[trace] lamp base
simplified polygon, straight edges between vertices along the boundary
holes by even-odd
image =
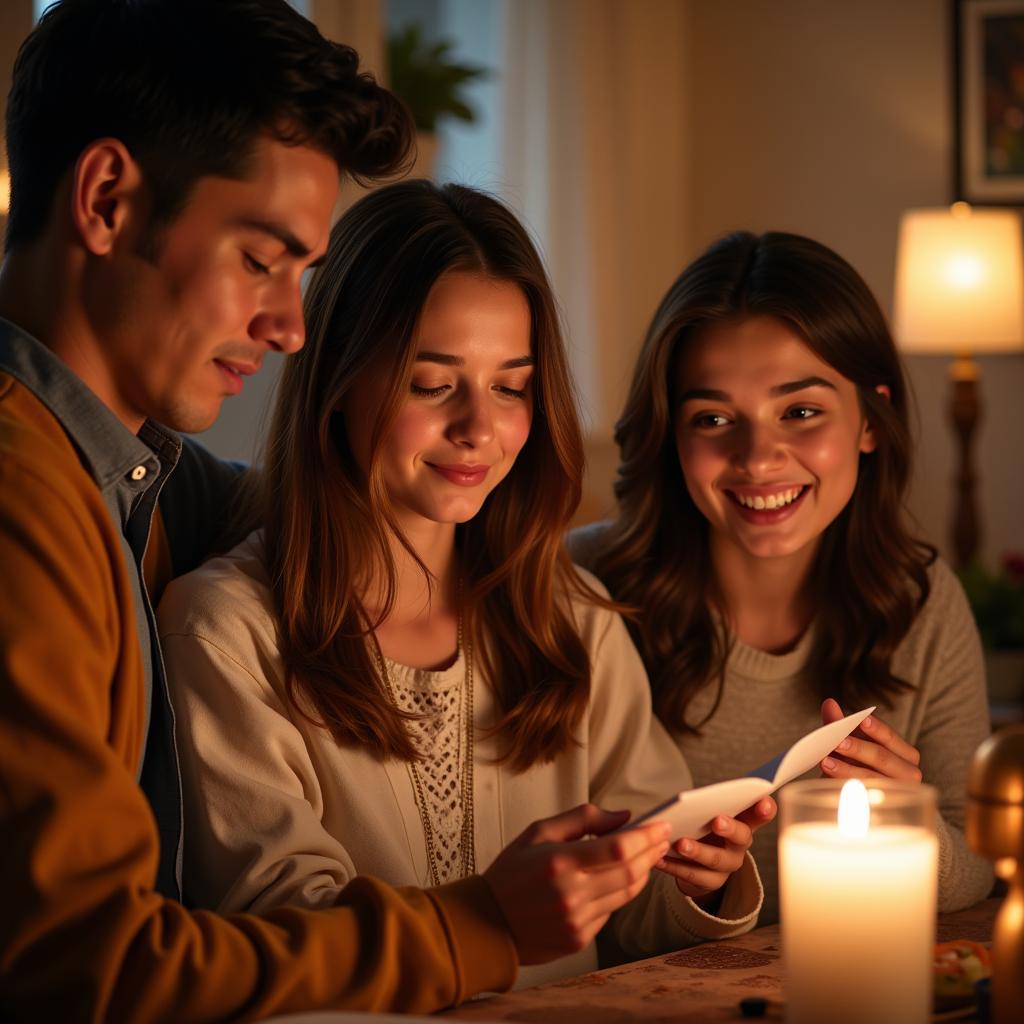
[[[957,568],[965,568],[975,556],[978,546],[980,530],[974,494],[975,476],[972,455],[972,439],[980,418],[980,401],[978,385],[978,366],[970,356],[962,356],[950,364],[951,396],[949,411],[955,434],[959,442],[959,467],[955,480],[956,493],[952,532],[953,549]]]

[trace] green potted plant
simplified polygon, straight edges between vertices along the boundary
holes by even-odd
[[[999,572],[993,574],[976,560],[959,574],[976,620],[985,650],[990,699],[992,703],[1024,703],[1024,554],[1017,552],[1004,554]]]
[[[387,49],[388,56],[389,86],[410,110],[417,129],[419,153],[413,175],[430,176],[436,147],[436,131],[438,122],[449,117],[469,123],[475,122],[476,113],[465,100],[463,90],[465,85],[486,76],[488,71],[480,66],[459,63],[450,58],[452,43],[448,40],[427,41],[419,23],[408,23],[389,34]]]

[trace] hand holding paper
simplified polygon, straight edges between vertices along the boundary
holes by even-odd
[[[920,753],[889,726],[876,717],[872,716],[864,719],[850,736],[839,743],[833,756],[827,757],[822,762],[823,774],[833,778],[852,778],[886,777],[912,782],[920,782],[922,778],[920,767]],[[822,703],[821,714],[826,724],[842,719],[842,709],[836,701],[830,698]]]
[[[682,838],[673,843],[669,854],[654,866],[673,877],[680,892],[692,898],[707,910],[715,913],[722,889],[731,874],[740,868],[752,842],[754,832],[774,818],[777,811],[775,801],[768,795],[758,800],[756,804],[733,817],[718,814],[710,823],[710,833],[701,839]]]
[[[824,725],[803,737],[777,757],[742,777],[679,793],[629,823],[627,828],[652,820],[662,820],[671,823],[673,840],[683,837],[699,839],[710,832],[712,820],[717,816],[734,817],[777,789],[819,764],[876,709],[872,707]]]

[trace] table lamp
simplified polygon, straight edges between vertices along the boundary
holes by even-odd
[[[980,417],[979,372],[973,354],[1024,351],[1024,245],[1019,214],[1010,209],[975,209],[960,201],[947,208],[916,209],[905,211],[900,220],[895,292],[894,337],[905,353],[949,354],[955,357],[950,365],[951,393],[950,413],[960,450],[952,539],[957,567],[966,567],[978,550],[979,530],[974,494],[975,475],[970,441]]]

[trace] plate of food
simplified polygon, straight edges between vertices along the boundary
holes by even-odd
[[[939,943],[935,947],[933,963],[934,1020],[955,1020],[964,1015],[973,1016],[975,1004],[975,986],[978,981],[992,976],[991,952],[984,944],[967,939],[957,939]]]

